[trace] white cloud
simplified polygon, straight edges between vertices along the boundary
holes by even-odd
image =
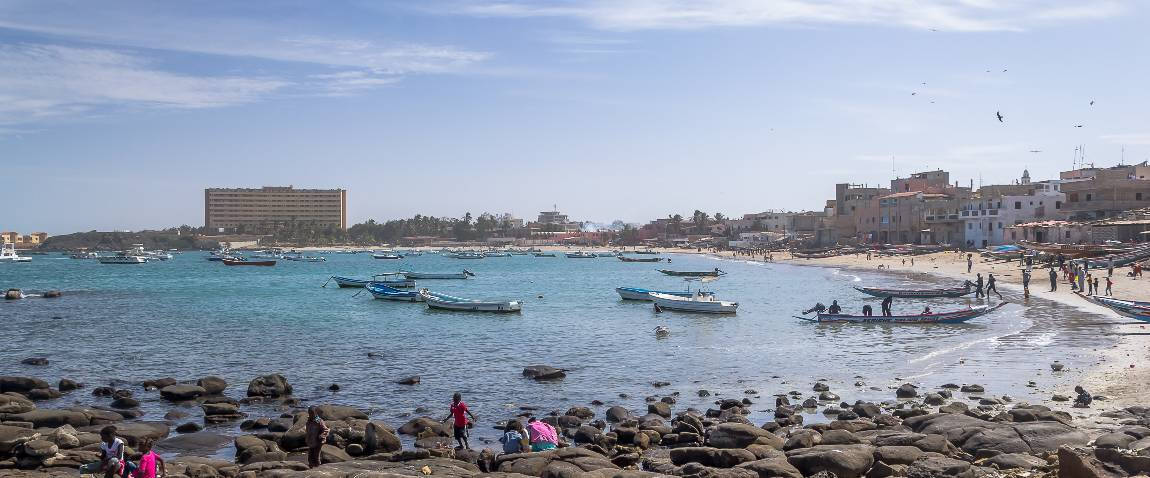
[[[376,72],[360,70],[350,70],[335,73],[310,75],[314,79],[319,81],[317,85],[320,90],[332,95],[345,95],[393,84],[399,82],[401,77],[397,76],[385,76]]]
[[[949,31],[998,31],[1021,30],[1053,22],[1110,17],[1122,13],[1130,2],[1123,0],[883,0],[860,1],[856,0],[601,0],[538,2],[512,1],[472,2],[457,5],[453,12],[478,16],[523,18],[530,17],[567,17],[579,19],[599,29],[624,31],[654,29],[698,29],[712,27],[732,27],[795,23],[802,24],[837,23],[876,24]]]
[[[82,48],[43,44],[22,43],[0,46],[0,97],[0,124],[26,123],[49,118],[87,113],[98,107],[137,107],[204,108],[225,106],[249,102],[287,86],[288,82],[272,78],[194,76],[161,70],[142,57],[126,52],[103,48]]]
[[[1110,143],[1124,145],[1150,145],[1150,133],[1132,133],[1130,134],[1116,134],[1104,135],[1099,138]]]

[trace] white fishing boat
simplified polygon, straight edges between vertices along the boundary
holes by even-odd
[[[69,257],[73,259],[97,259],[100,257],[98,253],[89,251],[85,252],[81,251],[71,254]]]
[[[616,252],[598,252],[594,254],[598,257],[614,257],[619,254]]]
[[[658,293],[649,293],[653,300],[656,311],[667,310],[690,312],[724,314],[731,314],[736,313],[739,303],[718,300],[713,296],[697,290],[694,295],[687,297]]]
[[[148,262],[148,259],[145,257],[123,253],[116,254],[118,255],[100,257],[98,261],[102,264],[142,264]]]
[[[689,290],[685,291],[663,291],[629,287],[616,288],[616,292],[620,295],[621,299],[627,300],[646,301],[653,301],[652,293],[655,293],[680,297],[690,297],[694,295],[694,292]],[[707,292],[702,293],[713,296],[713,293]]]
[[[15,248],[15,244],[9,243],[5,243],[0,251],[0,263],[7,263],[30,262],[32,258],[18,255]]]
[[[475,276],[475,274],[466,269],[459,273],[426,273],[406,271],[401,272],[407,279],[466,279],[470,276]]]
[[[487,251],[482,254],[486,257],[509,257],[512,255],[510,252],[498,251]]]
[[[403,259],[404,255],[399,254],[395,253],[381,253],[379,254],[374,254],[371,256],[375,259],[394,260]]]
[[[568,252],[564,254],[568,258],[594,258],[599,257],[595,253],[580,251],[573,252]]]
[[[439,293],[434,293],[424,289],[419,292],[428,307],[437,309],[463,311],[507,313],[521,312],[521,303],[517,301],[484,301],[467,299]]]
[[[483,259],[486,257],[483,253],[473,252],[459,252],[450,257],[458,259]]]

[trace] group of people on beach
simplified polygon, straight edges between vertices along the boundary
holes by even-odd
[[[137,443],[141,455],[138,461],[133,462],[127,458],[125,449],[126,445],[125,441],[117,436],[117,430],[115,426],[109,425],[100,430],[100,461],[84,465],[79,469],[82,474],[102,474],[106,478],[111,478],[118,476],[125,478],[154,478],[166,475],[164,460],[152,450],[152,441],[146,438]]]

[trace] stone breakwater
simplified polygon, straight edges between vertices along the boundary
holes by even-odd
[[[561,447],[553,451],[496,456],[491,450],[454,450],[449,426],[431,417],[415,417],[395,428],[353,407],[314,403],[332,431],[322,450],[324,465],[309,471],[304,463],[306,414],[287,377],[276,374],[251,379],[242,398],[233,398],[228,383],[214,376],[183,382],[167,378],[135,384],[173,405],[163,418],[144,417],[135,392],[113,387],[89,387],[64,379],[54,386],[37,378],[0,376],[0,477],[75,476],[80,465],[98,460],[98,430],[114,424],[135,458],[140,441],[156,440],[156,450],[173,457],[166,462],[169,477],[328,477],[447,476],[622,477],[673,476],[698,477],[948,477],[1015,476],[1108,477],[1150,473],[1150,407],[1133,407],[1106,413],[1116,424],[1104,430],[1078,426],[1067,413],[987,394],[975,384],[961,386],[966,395],[952,394],[958,384],[927,391],[906,383],[882,403],[845,402],[823,381],[814,382],[809,390],[770,395],[747,389],[744,398],[719,398],[706,410],[676,408],[676,394],[648,397],[645,411],[600,403],[537,414],[529,410],[485,425],[497,427],[510,420],[534,415],[561,430]],[[39,408],[37,402],[87,394],[111,401],[109,406]],[[772,407],[774,418],[759,425],[747,419],[752,407]],[[213,433],[211,428],[232,424],[245,434],[232,438]],[[803,413],[818,412],[830,420],[804,425]],[[278,411],[278,417],[248,418],[254,409]],[[233,445],[235,457],[227,461],[212,456]],[[194,421],[189,410],[200,408]],[[406,448],[401,436],[414,445]]]

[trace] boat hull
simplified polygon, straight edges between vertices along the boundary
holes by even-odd
[[[377,282],[372,282],[365,286],[369,293],[376,299],[410,302],[421,302],[425,299],[420,291],[402,291],[381,284]]]
[[[664,274],[670,276],[685,277],[717,277],[726,273],[717,269],[713,271],[684,271],[662,270],[658,271]]]
[[[715,300],[693,300],[693,296],[685,297],[675,295],[663,294],[655,292],[650,294],[657,312],[664,310],[683,312],[715,314],[732,314],[737,313],[738,303]]]
[[[821,313],[814,319],[799,317],[804,320],[821,323],[878,323],[901,324],[958,324],[988,314],[1007,304],[1007,302],[1001,302],[993,307],[985,306],[979,306],[960,311],[928,315],[888,316],[862,316],[838,314],[829,314]]]
[[[886,297],[890,296],[898,298],[956,298],[971,294],[974,290],[969,288],[929,289],[918,290],[906,289],[887,289],[855,286],[855,289],[865,294],[877,297]]]
[[[474,274],[466,270],[459,273],[429,273],[407,272],[402,273],[407,279],[466,279]]]
[[[653,263],[658,262],[662,262],[664,259],[656,257],[650,258],[629,258],[619,255],[621,256],[617,256],[620,261],[625,262]]]
[[[517,313],[521,311],[521,304],[517,301],[481,301],[471,300],[440,294],[431,293],[424,290],[421,293],[428,307],[436,309],[458,311],[505,313]]]
[[[224,265],[229,266],[276,266],[276,260],[255,261],[243,260],[237,260],[225,259],[221,261]]]

